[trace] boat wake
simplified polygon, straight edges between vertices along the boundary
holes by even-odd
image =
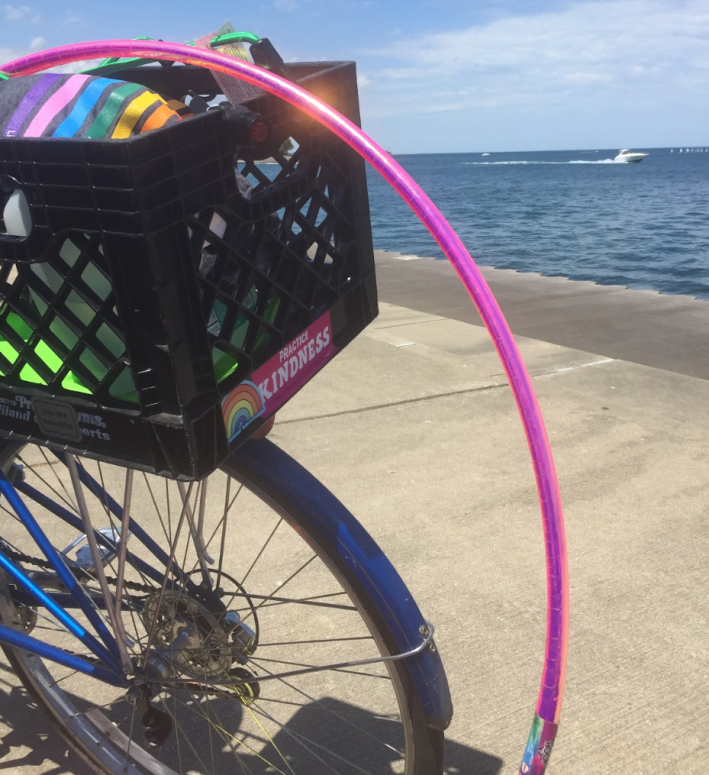
[[[613,159],[607,159],[590,161],[590,160],[553,161],[538,161],[524,160],[481,162],[462,162],[463,165],[552,165],[581,164],[587,165],[610,164],[626,164],[624,161],[618,162]]]

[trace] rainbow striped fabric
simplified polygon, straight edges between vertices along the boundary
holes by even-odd
[[[0,137],[54,137],[61,138],[82,137],[98,139],[121,139],[163,127],[190,114],[184,104],[175,100],[167,100],[143,86],[123,81],[85,75],[46,74],[15,78],[0,82]]]

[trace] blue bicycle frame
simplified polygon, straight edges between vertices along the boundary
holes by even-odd
[[[47,593],[0,550],[0,567],[14,583],[12,597],[15,602],[26,605],[38,604],[44,607],[99,660],[101,664],[94,663],[0,623],[0,643],[23,649],[113,685],[128,685],[121,663],[117,642],[96,609],[106,607],[102,596],[89,594],[77,580],[64,559],[54,547],[18,493],[23,494],[79,531],[83,531],[83,523],[79,517],[23,481],[14,485],[0,469],[0,491],[37,545],[68,593]],[[172,562],[166,552],[154,541],[134,519],[129,518],[129,530],[155,557],[165,569],[171,564],[173,573],[183,590],[195,592],[198,586]],[[80,481],[121,521],[123,514],[122,508],[88,473],[77,460]],[[145,577],[162,586],[165,577],[157,569],[128,551],[125,559]],[[67,612],[73,608],[79,608],[85,615],[103,643],[90,633]],[[98,530],[93,530],[97,543],[112,551],[117,551],[116,544]],[[64,464],[66,459],[62,453],[55,453]],[[173,587],[175,582],[168,582],[167,587]]]

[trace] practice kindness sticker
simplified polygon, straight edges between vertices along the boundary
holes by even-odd
[[[337,348],[333,345],[330,312],[326,313],[284,347],[265,364],[251,374],[251,379],[239,384],[221,403],[228,440],[232,441],[253,421],[265,414],[273,414],[315,375],[335,353]]]

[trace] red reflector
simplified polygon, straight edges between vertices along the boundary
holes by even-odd
[[[257,121],[252,124],[249,130],[249,136],[251,143],[258,144],[265,142],[269,136],[269,127],[264,121]]]

